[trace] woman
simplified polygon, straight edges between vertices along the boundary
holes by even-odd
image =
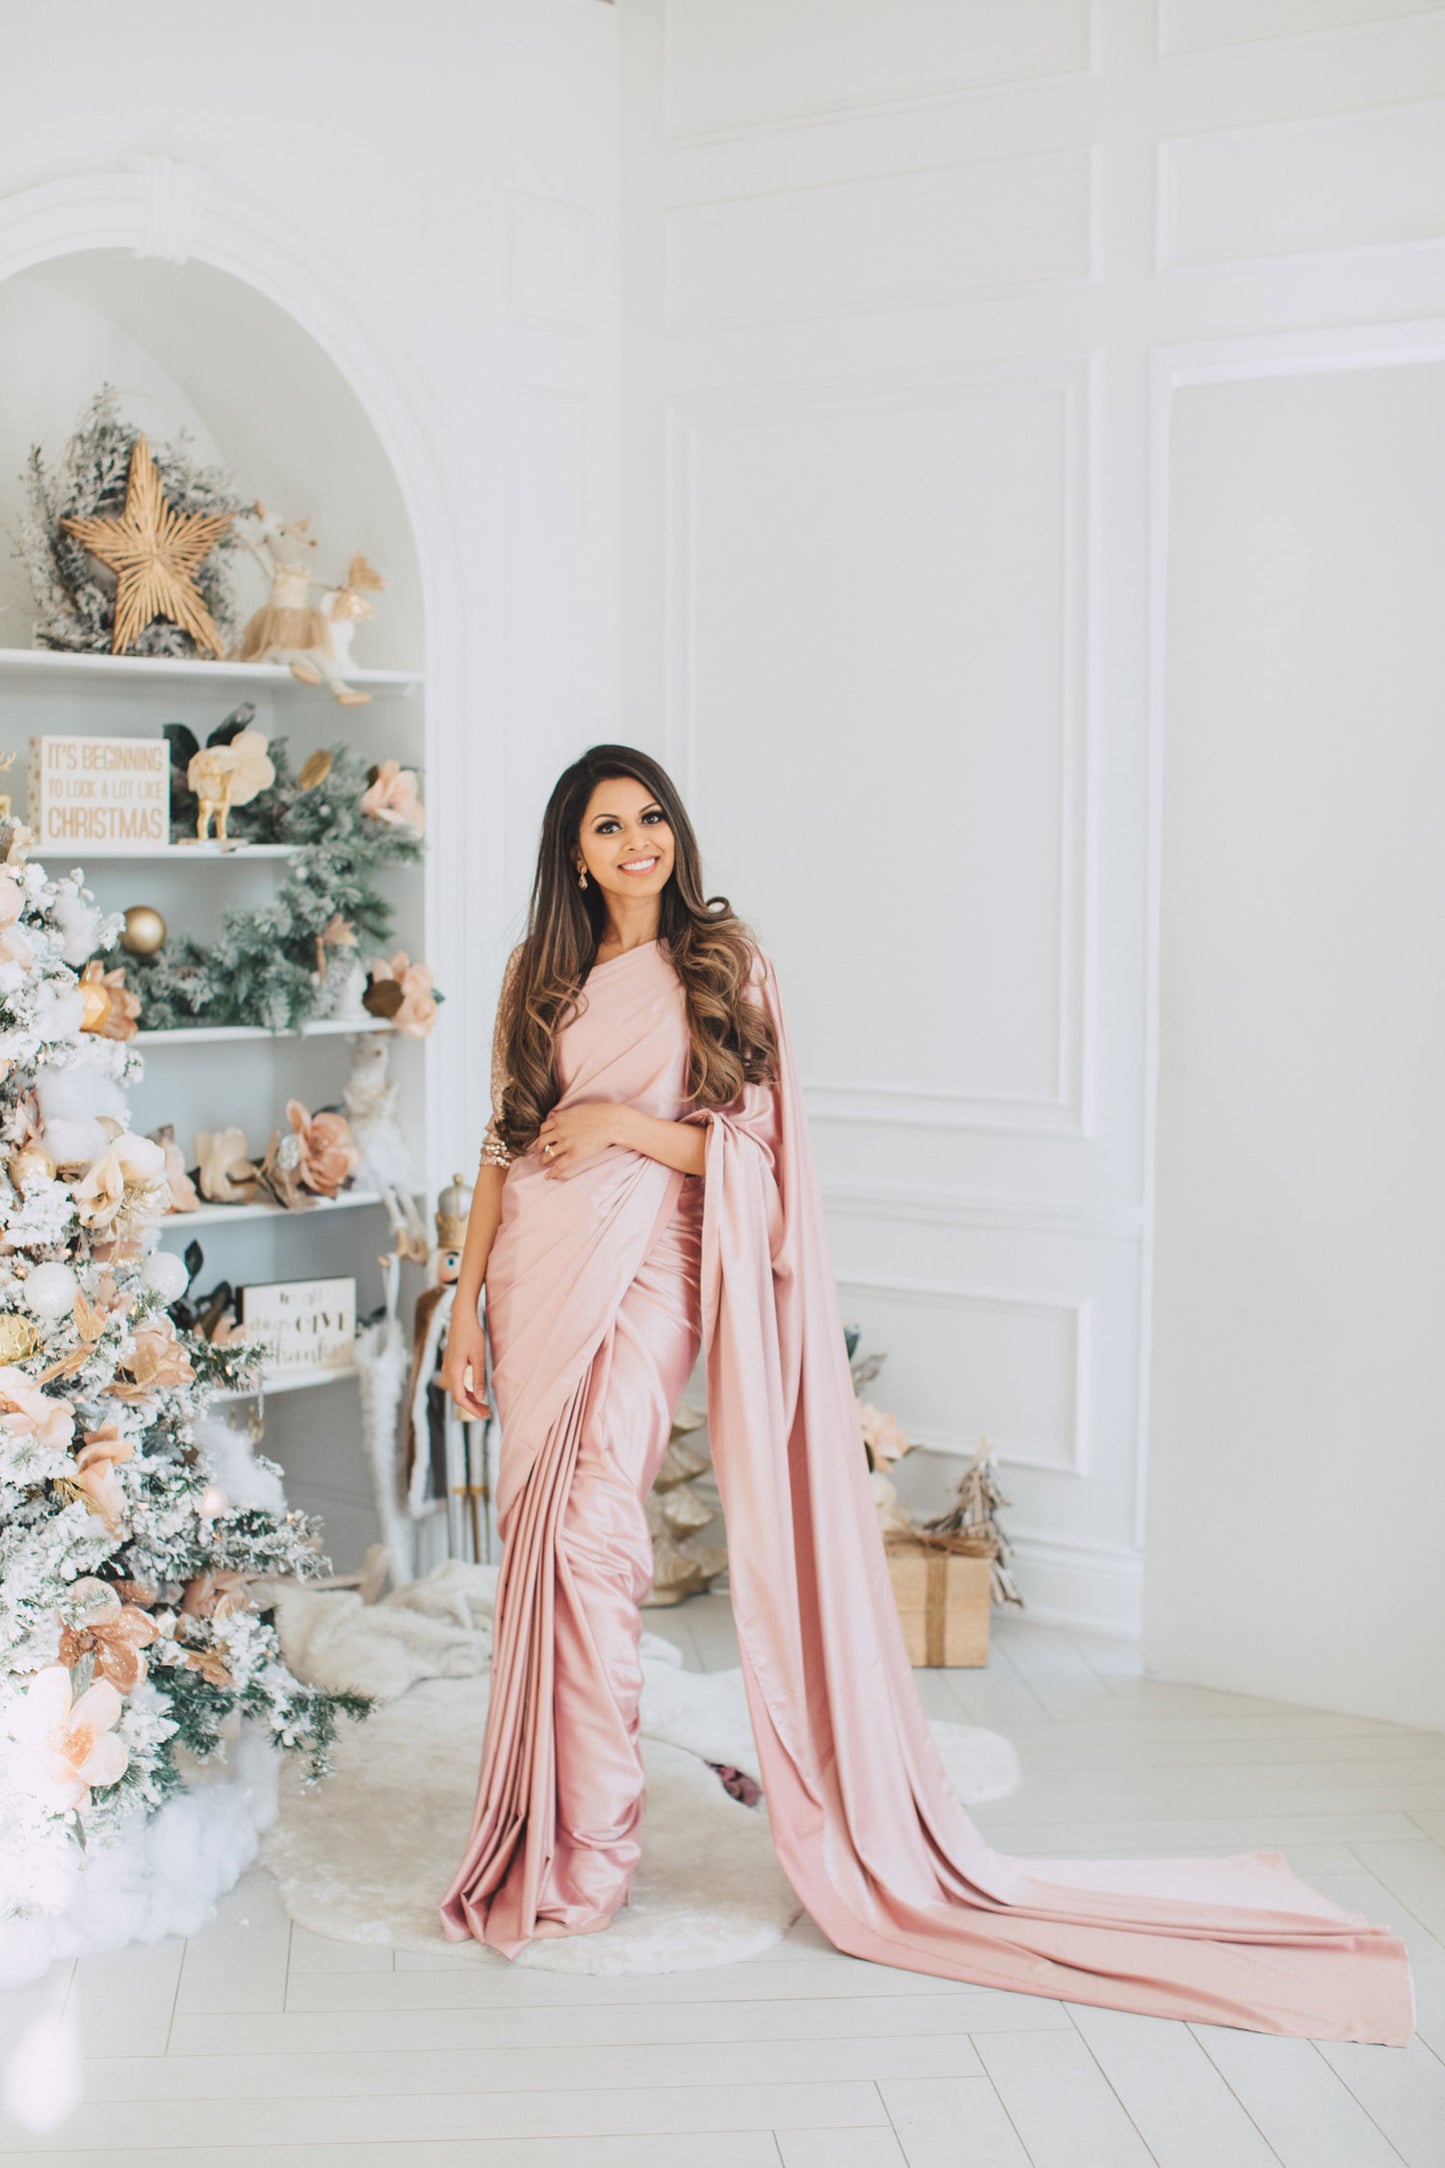
[[[914,1688],[874,1515],[797,1075],[772,964],[722,899],[703,897],[696,839],[671,781],[651,758],[622,746],[595,746],[560,777],[545,816],[527,936],[509,961],[496,1027],[492,1110],[462,1259],[446,1361],[446,1386],[466,1413],[485,1414],[484,1281],[502,1440],[497,1509],[506,1551],[498,1588],[491,1694],[473,1836],[441,1912],[450,1939],[478,1938],[513,1956],[533,1937],[601,1930],[626,1899],[638,1856],[644,1775],[638,1747],[640,1605],[652,1571],[644,1504],[699,1345],[705,1346],[710,1440],[724,1510],[740,1655],[774,1845],[799,1898],[832,1942],[853,1955],[998,1988],[1300,2036],[1404,2044],[1414,2028],[1410,1972],[1402,1944],[1300,1883],[1279,1856],[1128,1862],[1015,1861],[988,1848],[950,1789]]]

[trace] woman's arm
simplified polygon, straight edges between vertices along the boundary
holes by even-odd
[[[464,1417],[480,1419],[491,1413],[485,1397],[486,1357],[485,1332],[479,1316],[480,1297],[490,1253],[500,1221],[506,1167],[485,1161],[478,1167],[450,1317],[441,1372],[443,1385]]]
[[[501,1218],[506,1167],[483,1161],[477,1171],[456,1285],[456,1305],[475,1311],[479,1302],[491,1250]]]
[[[502,1029],[507,997],[521,954],[520,944],[508,957],[493,1033],[491,1064],[491,1110],[475,1182],[448,1328],[441,1375],[446,1389],[464,1416],[485,1416],[490,1412],[484,1397],[486,1362],[485,1334],[478,1313],[490,1253],[501,1219],[504,1184],[511,1155],[496,1132],[507,1080]]]
[[[600,1102],[553,1109],[543,1124],[536,1142],[529,1150],[539,1158],[547,1178],[565,1178],[577,1164],[610,1145],[621,1145],[687,1174],[702,1175],[706,1163],[707,1133],[705,1125],[653,1117],[630,1105]]]
[[[618,1141],[646,1156],[688,1174],[700,1175],[704,1172],[708,1135],[707,1128],[696,1123],[652,1117],[631,1106],[622,1106],[616,1110],[620,1118]]]

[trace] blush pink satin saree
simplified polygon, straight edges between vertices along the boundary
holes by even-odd
[[[819,1192],[795,1064],[772,966],[762,957],[754,979],[779,1036],[779,1087],[748,1086],[728,1108],[685,1116],[707,1124],[700,1291],[710,1439],[727,1528],[733,1606],[772,1839],[797,1896],[837,1948],[859,1957],[994,1988],[1309,2038],[1404,2045],[1413,2033],[1413,1993],[1405,1947],[1389,1932],[1337,1907],[1297,1878],[1279,1855],[1105,1862],[1010,1859],[987,1845],[950,1789],[907,1660],[866,1474]],[[681,1176],[613,1147],[557,1183],[526,1157],[510,1169],[488,1283],[504,1438],[498,1507],[507,1527],[489,1722],[472,1843],[442,1910],[452,1939],[479,1932],[514,1953],[529,1931],[511,1867],[535,1817],[544,1837],[553,1773],[548,1659],[550,1538],[565,1493],[586,1378],[622,1296],[676,1202]],[[591,974],[584,1011],[558,1042],[564,1100],[609,1097],[679,1118],[688,1052],[679,990],[664,948],[654,943]],[[507,1921],[487,1916],[495,1892],[511,1907]]]

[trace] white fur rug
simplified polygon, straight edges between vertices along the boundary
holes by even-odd
[[[280,1816],[262,1846],[294,1920],[327,1938],[441,1952],[448,1950],[436,1915],[439,1898],[463,1852],[472,1813],[485,1715],[494,1569],[451,1566],[370,1608],[341,1593],[290,1592],[279,1614],[288,1661],[308,1675],[391,1695],[364,1725],[345,1729],[332,1778],[308,1791],[289,1769],[283,1776]],[[751,1958],[781,1938],[801,1909],[774,1856],[765,1808],[744,1806],[725,1791],[709,1761],[758,1774],[740,1671],[688,1672],[672,1643],[644,1633],[642,1726],[647,1785],[642,1857],[628,1904],[605,1932],[531,1943],[517,1962],[546,1970],[602,1974],[684,1971]],[[1006,1795],[1019,1783],[1018,1761],[1009,1743],[993,1732],[935,1720],[932,1728],[955,1788],[966,1803]],[[436,1607],[435,1675],[400,1684],[419,1662],[433,1603]],[[458,1962],[506,1963],[487,1947],[468,1942],[453,1951]]]

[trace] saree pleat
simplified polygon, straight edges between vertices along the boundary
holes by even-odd
[[[708,1125],[698,1288],[712,1453],[727,1526],[733,1608],[772,1841],[797,1895],[832,1942],[854,1956],[995,1988],[1310,2038],[1406,2044],[1413,2030],[1413,1987],[1402,1941],[1313,1891],[1274,1852],[1215,1859],[1065,1861],[1012,1859],[986,1844],[951,1789],[915,1690],[873,1507],[796,1065],[770,961],[761,956],[753,980],[777,1032],[781,1071],[776,1087],[747,1086],[731,1106],[682,1116]],[[480,1933],[513,1953],[528,1933],[524,1875],[504,1915],[486,1905],[504,1852],[549,1842],[552,1692],[547,1656],[557,1508],[576,1458],[576,1337],[557,1328],[571,1306],[595,1354],[597,1311],[623,1299],[624,1221],[643,1237],[635,1269],[670,1214],[665,1185],[632,1170],[634,1197],[605,1152],[590,1166],[616,1210],[601,1211],[583,1176],[553,1185],[548,1210],[571,1218],[570,1289],[560,1308],[549,1270],[563,1238],[540,1227],[532,1285],[503,1252],[504,1337],[545,1316],[553,1333],[532,1398],[548,1415],[540,1431],[498,1397],[504,1426],[502,1491],[519,1502],[499,1592],[494,1685],[474,1842],[443,1912],[448,1934]],[[658,944],[593,971],[574,1058],[582,1084],[604,1066],[608,1095],[679,1116],[687,1040],[674,972]],[[519,1221],[537,1184],[525,1173]]]
[[[685,1177],[628,1151],[609,1147],[564,1180],[548,1181],[535,1157],[520,1158],[510,1169],[487,1278],[488,1319],[494,1358],[493,1388],[503,1435],[496,1506],[504,1553],[496,1598],[490,1694],[475,1815],[464,1859],[442,1903],[442,1928],[451,1940],[475,1937],[514,1957],[527,1941],[580,1916],[553,1884],[559,1854],[578,1833],[559,1829],[558,1751],[577,1761],[586,1751],[573,1707],[567,1735],[558,1742],[558,1596],[586,1626],[585,1606],[568,1587],[563,1529],[587,1430],[634,1445],[646,1490],[697,1346],[698,1208],[681,1209]],[[679,986],[650,950],[630,952],[591,973],[583,1012],[559,1036],[560,1104],[623,1096],[671,1119],[682,1110],[687,1057]],[[626,1820],[627,1771],[617,1768],[600,1774],[604,1819]],[[617,1599],[607,1590],[592,1593],[612,1644],[618,1639]],[[593,1693],[615,1703],[617,1684],[599,1663]],[[620,1333],[639,1360],[614,1364]],[[639,1588],[624,1593],[636,1638]],[[671,1280],[679,1282],[670,1306],[659,1299]],[[650,1353],[659,1375],[650,1385],[645,1374]],[[676,1355],[685,1312],[685,1360]],[[620,1367],[620,1395],[609,1390]]]
[[[526,1943],[535,1921],[537,1897],[556,1836],[555,1737],[552,1721],[555,1587],[550,1562],[555,1554],[557,1529],[579,1443],[585,1377],[563,1409],[519,1501],[498,1582],[489,1712],[479,1787],[479,1813],[468,1851],[475,1861],[465,1892],[454,1900],[471,1933],[485,1920],[492,1940],[512,1954]]]

